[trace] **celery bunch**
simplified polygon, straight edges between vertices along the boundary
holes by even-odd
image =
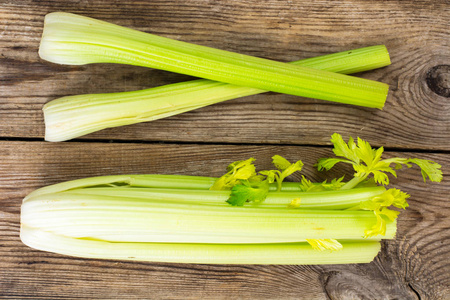
[[[121,63],[161,69],[206,78],[139,91],[120,93],[69,96],[57,99],[45,105],[44,112],[46,127],[46,141],[64,141],[106,128],[126,125],[163,118],[230,99],[272,91],[380,109],[384,106],[388,91],[388,86],[382,83],[344,75],[390,65],[389,53],[383,45],[352,50],[299,61],[288,64],[177,41],[137,31],[94,19],[66,13],[50,13],[46,17],[39,53],[43,59],[56,63],[74,65],[93,63]]]
[[[23,201],[21,213],[21,238],[24,243],[37,249],[75,256],[95,258],[192,263],[297,264],[362,263],[372,261],[380,249],[379,240],[395,238],[397,211],[390,207],[406,209],[409,195],[397,189],[386,189],[387,179],[385,172],[396,175],[390,164],[397,166],[415,164],[421,167],[423,176],[433,181],[441,181],[442,173],[438,164],[427,160],[397,158],[381,159],[383,149],[373,149],[363,140],[344,142],[339,134],[333,134],[334,153],[345,158],[320,159],[317,165],[318,169],[329,168],[340,162],[352,163],[356,172],[354,178],[345,182],[343,177],[323,182],[314,183],[303,177],[300,182],[284,182],[285,178],[301,170],[303,164],[299,161],[292,163],[278,155],[273,156],[274,170],[257,171],[252,159],[234,162],[228,166],[227,173],[219,178],[170,175],[126,175],[95,177],[66,182],[42,188],[30,193]]]

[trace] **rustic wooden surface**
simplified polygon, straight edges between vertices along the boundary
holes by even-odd
[[[450,299],[450,203],[450,173],[450,3],[446,1],[356,1],[274,1],[174,1],[64,1],[0,0],[0,298],[15,299],[95,298],[234,299]],[[36,188],[63,181],[89,176],[131,173],[154,173],[218,176],[229,162],[254,156],[262,168],[269,165],[271,156],[276,153],[292,159],[302,159],[307,165],[303,173],[317,180],[342,175],[336,171],[320,174],[311,167],[316,158],[330,155],[329,138],[333,132],[361,137],[388,149],[388,155],[412,156],[437,160],[443,165],[444,181],[439,184],[424,184],[417,169],[405,170],[391,185],[411,193],[410,208],[400,215],[397,239],[383,244],[382,250],[373,263],[360,265],[304,266],[228,266],[139,263],[74,258],[33,250],[23,245],[18,237],[20,204],[23,197]],[[58,66],[40,60],[37,53],[45,13],[63,11],[82,14],[168,37],[237,52],[283,61],[289,61],[376,44],[385,44],[391,53],[392,66],[358,75],[388,83],[391,88],[385,109],[381,111],[271,93],[233,100],[162,120],[106,130],[67,143],[47,143],[43,141],[44,126],[41,109],[44,103],[61,96],[84,93],[136,90],[191,79],[186,76],[155,70],[121,65]],[[350,176],[351,169],[343,169]]]

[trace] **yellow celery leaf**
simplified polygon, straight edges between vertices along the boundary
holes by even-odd
[[[296,198],[292,200],[288,206],[290,208],[296,208],[300,207],[301,203],[301,198]]]
[[[306,239],[306,240],[315,250],[322,251],[328,250],[333,251],[338,251],[343,249],[343,247],[341,243],[334,239]]]

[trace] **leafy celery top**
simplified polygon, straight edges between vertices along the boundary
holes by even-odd
[[[350,180],[344,183],[344,176],[327,181],[314,183],[303,176],[299,185],[302,192],[318,192],[332,190],[348,190],[365,186],[389,185],[389,175],[397,176],[396,170],[400,169],[404,166],[410,167],[414,164],[420,167],[424,181],[428,180],[439,183],[442,179],[441,165],[429,160],[414,158],[402,158],[398,157],[382,159],[383,147],[376,149],[372,148],[368,142],[358,137],[356,143],[351,136],[346,144],[340,134],[336,133],[331,136],[335,158],[320,158],[315,166],[319,171],[329,170],[341,162],[351,164],[355,170],[354,177]],[[256,168],[254,164],[254,158],[235,162],[229,165],[226,174],[216,180],[210,190],[231,190],[230,196],[227,202],[234,206],[242,206],[249,203],[257,204],[263,202],[269,194],[269,184],[276,182],[277,190],[281,191],[282,182],[289,176],[296,172],[301,171],[303,164],[300,160],[293,163],[279,155],[275,155],[272,162],[277,169],[256,172]],[[399,211],[389,208],[393,207],[404,209],[410,205],[406,201],[411,195],[394,188],[387,190],[382,194],[359,204],[349,210],[366,210],[373,211],[377,219],[377,223],[365,231],[365,237],[384,235],[386,231],[386,222],[393,221],[398,217]],[[340,248],[337,241],[329,239],[327,240],[313,240],[307,241],[317,250]],[[288,207],[295,208],[301,208],[301,192],[299,192],[299,197],[292,200]]]

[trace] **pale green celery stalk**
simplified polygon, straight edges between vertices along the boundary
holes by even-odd
[[[337,102],[371,107],[382,108],[386,99],[388,91],[388,85],[378,82],[331,72],[293,65],[250,56],[174,40],[142,32],[94,19],[73,14],[57,12],[46,15],[43,34],[39,51],[41,58],[55,63],[75,65],[94,63],[121,63],[161,69],[207,79],[265,90]]]
[[[293,199],[300,198],[301,202],[299,209],[348,209],[360,204],[362,201],[366,201],[382,194],[386,189],[381,186],[376,187],[362,188],[347,191],[343,190],[314,192],[269,192],[268,196],[263,202],[255,204],[258,207],[280,207],[285,208],[291,203]],[[183,189],[134,188],[126,187],[107,187],[103,188],[92,188],[71,190],[70,194],[96,195],[122,198],[125,204],[127,199],[131,198],[147,200],[173,201],[197,204],[228,206],[227,200],[230,196],[230,191],[205,190]],[[142,205],[145,205],[145,201]]]
[[[43,108],[45,120],[45,140],[50,141],[64,141],[107,128],[127,125],[159,119],[171,116],[223,101],[265,92],[264,90],[201,79],[138,91],[103,94],[93,94],[70,96],[60,98],[47,103]],[[311,58],[293,62],[292,64],[323,70],[340,73],[358,72],[385,66],[390,64],[389,53],[384,45],[378,45]]]
[[[103,176],[84,178],[63,182],[40,188],[32,192],[24,198],[24,201],[31,197],[44,194],[55,193],[76,189],[103,186],[114,187],[112,186],[129,187],[143,187],[152,188],[175,189],[209,190],[209,189],[217,179],[216,177],[211,177],[183,175],[142,174],[144,175],[133,174],[131,175],[123,175]],[[282,182],[282,192],[301,192],[300,186],[300,182]],[[274,183],[269,186],[270,191],[276,191],[278,186]]]
[[[308,243],[276,244],[227,244],[223,245],[213,244],[127,243],[121,242],[117,243],[71,238],[23,226],[22,225],[20,235],[22,242],[31,247],[37,249],[67,255],[86,258],[109,259],[140,261],[181,263],[216,264],[283,264],[288,265],[333,264],[370,263],[380,250],[380,242],[342,242],[344,248],[340,251],[330,252],[315,251]]]
[[[46,194],[55,193],[82,188],[86,188],[100,186],[121,186],[157,188],[176,189],[185,189],[208,190],[214,183],[218,179],[215,177],[209,177],[185,175],[172,175],[150,174],[138,175],[124,175],[102,176],[85,178],[63,182],[41,188],[32,192],[24,198],[25,202],[28,198]],[[282,191],[301,191],[300,188],[299,183],[293,182],[283,182]],[[275,191],[277,186],[273,183],[270,187],[270,191]]]
[[[49,194],[30,198],[22,204],[21,223],[27,226],[67,236],[122,242],[226,243],[266,243],[295,242],[307,239],[328,239],[326,238],[353,240],[362,239],[367,228],[371,228],[377,221],[376,216],[370,211],[322,210],[305,210],[286,208],[262,208],[206,205],[179,202],[129,198],[125,199],[98,195],[73,194],[65,193]],[[396,231],[396,223],[387,221],[386,235],[373,237],[377,239],[393,239]]]
[[[117,93],[79,95],[63,97],[49,102],[43,107],[46,128],[45,137],[46,141],[64,141],[107,128],[114,127],[155,120],[171,116],[227,100],[267,92],[256,88],[240,86],[203,79],[169,85],[137,91]],[[290,64],[345,74],[364,71],[385,66],[391,64],[388,52],[384,44],[316,57],[293,62]]]
[[[131,175],[124,175],[102,176],[92,177],[73,180],[59,183],[37,189],[26,196],[23,201],[36,196],[67,191],[74,189],[85,188],[99,186],[125,186],[138,187],[161,188],[201,189],[209,189],[217,178],[211,177],[194,176],[186,175],[172,175],[150,174],[140,175],[135,174]]]

